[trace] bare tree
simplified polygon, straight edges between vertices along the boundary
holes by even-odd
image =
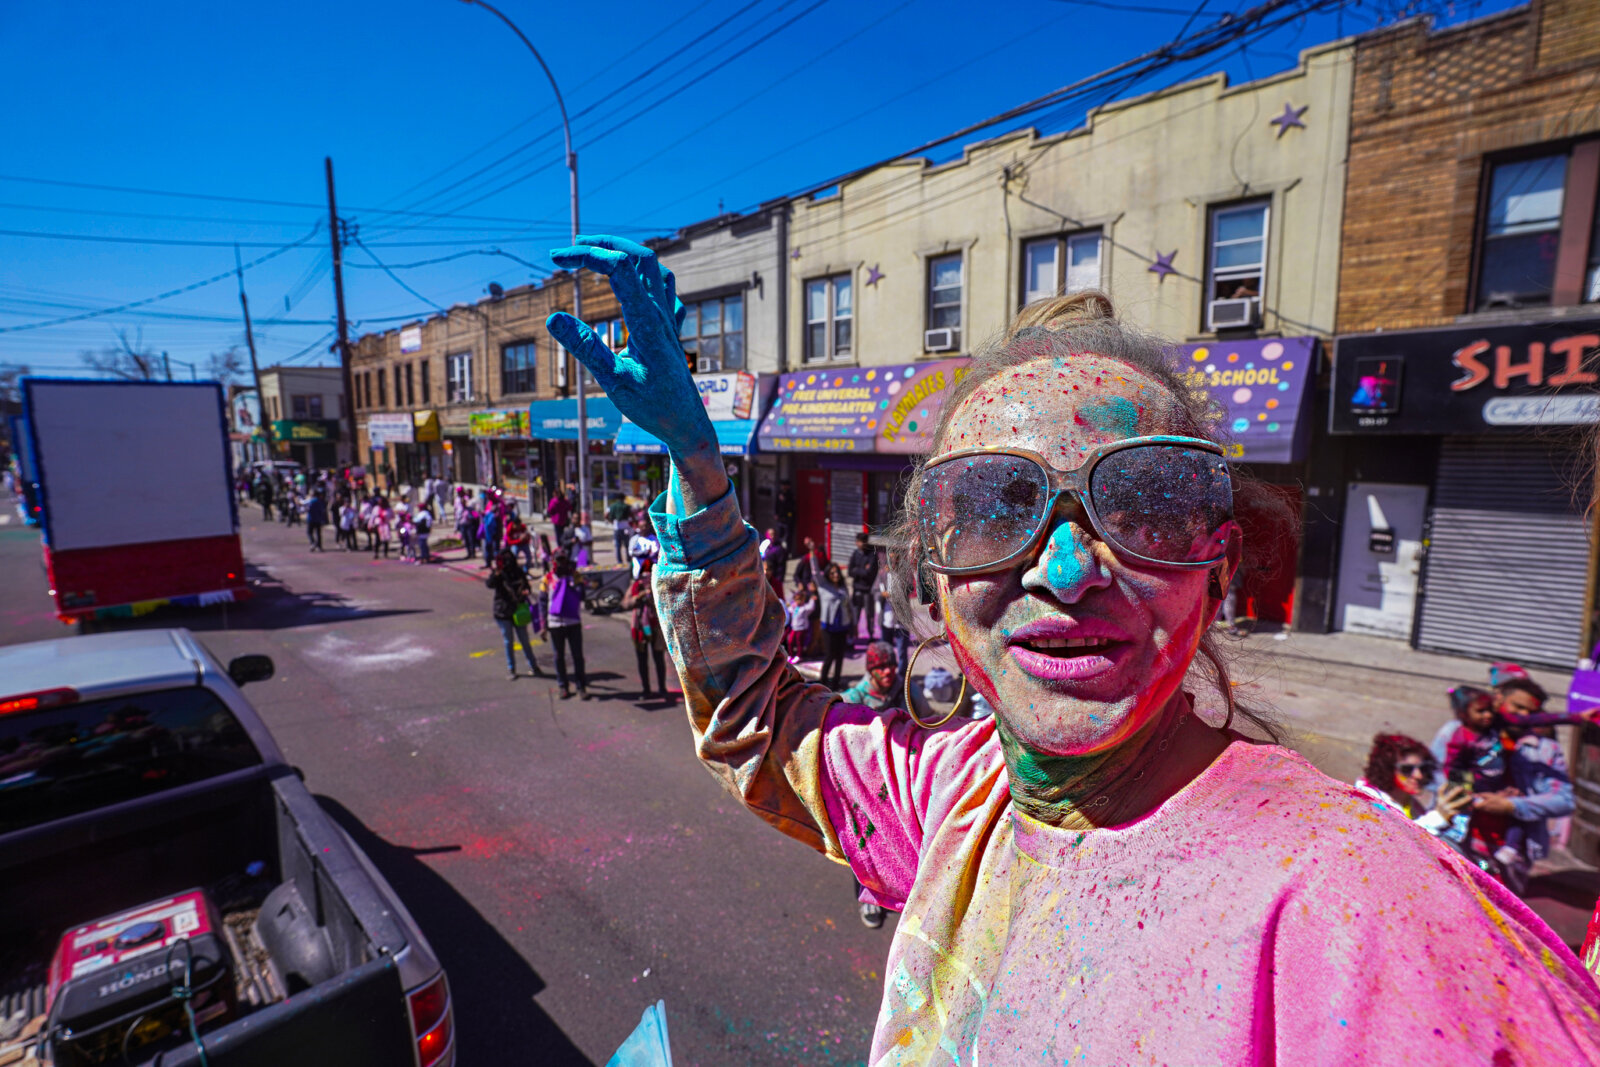
[[[80,352],[80,360],[89,368],[105,376],[129,380],[153,380],[162,374],[163,359],[160,353],[146,347],[142,339],[142,330],[137,332],[131,340],[126,330],[118,330],[116,345],[95,351]]]
[[[245,377],[247,366],[246,358],[236,344],[219,353],[213,353],[208,356],[204,365],[204,375],[206,379],[228,384]]]

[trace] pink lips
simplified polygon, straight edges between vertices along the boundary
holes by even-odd
[[[1013,630],[1008,639],[1009,652],[1024,672],[1043,681],[1064,681],[1089,679],[1113,669],[1129,649],[1131,638],[1121,629],[1101,620],[1054,617],[1036,620]],[[1068,639],[1103,638],[1109,643],[1102,648],[1071,655],[1054,655],[1036,651],[1026,646],[1029,641]]]

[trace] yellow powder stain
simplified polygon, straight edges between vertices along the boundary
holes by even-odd
[[[1541,959],[1548,972],[1554,976],[1560,977],[1561,973],[1558,963],[1551,952],[1545,947],[1541,946]]]
[[[1291,855],[1289,856],[1285,856],[1280,863],[1280,867],[1286,871],[1291,866],[1294,861],[1295,857]]]
[[[903,1030],[900,1034],[896,1041],[897,1045],[903,1047],[909,1047],[913,1040],[913,1036],[910,1030]]]

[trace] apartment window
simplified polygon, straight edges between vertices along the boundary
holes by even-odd
[[[372,371],[367,371],[363,373],[363,379],[361,391],[363,395],[363,406],[366,408],[372,408]]]
[[[1557,254],[1560,242],[1568,155],[1564,152],[1497,164],[1490,169],[1478,282],[1478,307],[1483,308],[1546,305],[1552,302]]]
[[[431,379],[430,371],[431,361],[425,360],[419,363],[418,368],[420,380],[420,390],[422,403],[426,405],[431,403]]]
[[[808,361],[821,361],[833,359],[849,359],[853,353],[853,325],[852,280],[848,273],[825,278],[808,280],[805,284],[806,330],[804,358]]]
[[[537,354],[536,343],[530,341],[502,346],[502,395],[534,392],[536,387],[536,366]]]
[[[1264,287],[1269,208],[1267,200],[1213,207],[1210,218],[1210,243],[1207,265],[1205,327],[1210,330],[1254,325],[1258,319],[1261,297]],[[1252,301],[1247,307],[1235,304],[1217,305],[1218,301],[1244,301]]]
[[[470,402],[472,395],[472,353],[466,352],[446,356],[446,402],[451,404]]]
[[[388,403],[387,398],[387,385],[388,375],[380,369],[377,374],[378,394],[378,407],[387,407]]]
[[[1023,246],[1023,305],[1064,294],[1101,287],[1101,233],[1097,230],[1029,240]]]
[[[400,365],[396,364],[393,368],[393,376],[394,406],[399,407],[404,406],[403,393],[403,384],[402,369]]]
[[[414,364],[408,363],[404,367],[404,373],[406,397],[406,406],[410,407],[414,407],[416,403],[414,385]]]
[[[958,329],[961,325],[962,282],[962,257],[960,253],[931,258],[928,262],[927,326],[931,329]]]
[[[686,306],[686,313],[680,336],[691,370],[700,373],[739,370],[744,368],[743,295],[737,295],[718,299],[699,301]]]
[[[305,419],[309,417],[309,411],[308,396],[299,394],[290,397],[292,416],[295,419]]]
[[[323,396],[320,394],[313,394],[304,398],[308,412],[308,417],[320,419],[324,414]]]

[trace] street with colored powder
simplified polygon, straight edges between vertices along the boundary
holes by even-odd
[[[276,676],[244,689],[313,793],[380,869],[426,933],[450,977],[462,1063],[603,1064],[652,1002],[665,999],[675,1044],[688,1064],[862,1063],[883,982],[882,965],[892,930],[862,927],[848,870],[781,836],[741,809],[697,764],[680,702],[640,704],[626,614],[584,617],[592,701],[559,700],[553,681],[507,677],[489,594],[475,565],[410,566],[358,552],[308,553],[303,528],[264,523],[253,507],[240,515],[254,598],[242,604],[162,611],[112,628],[189,626],[220,659],[263,652],[275,660]],[[0,640],[7,644],[71,635],[52,613],[35,529],[0,526]],[[549,645],[539,644],[538,661],[550,672]]]

